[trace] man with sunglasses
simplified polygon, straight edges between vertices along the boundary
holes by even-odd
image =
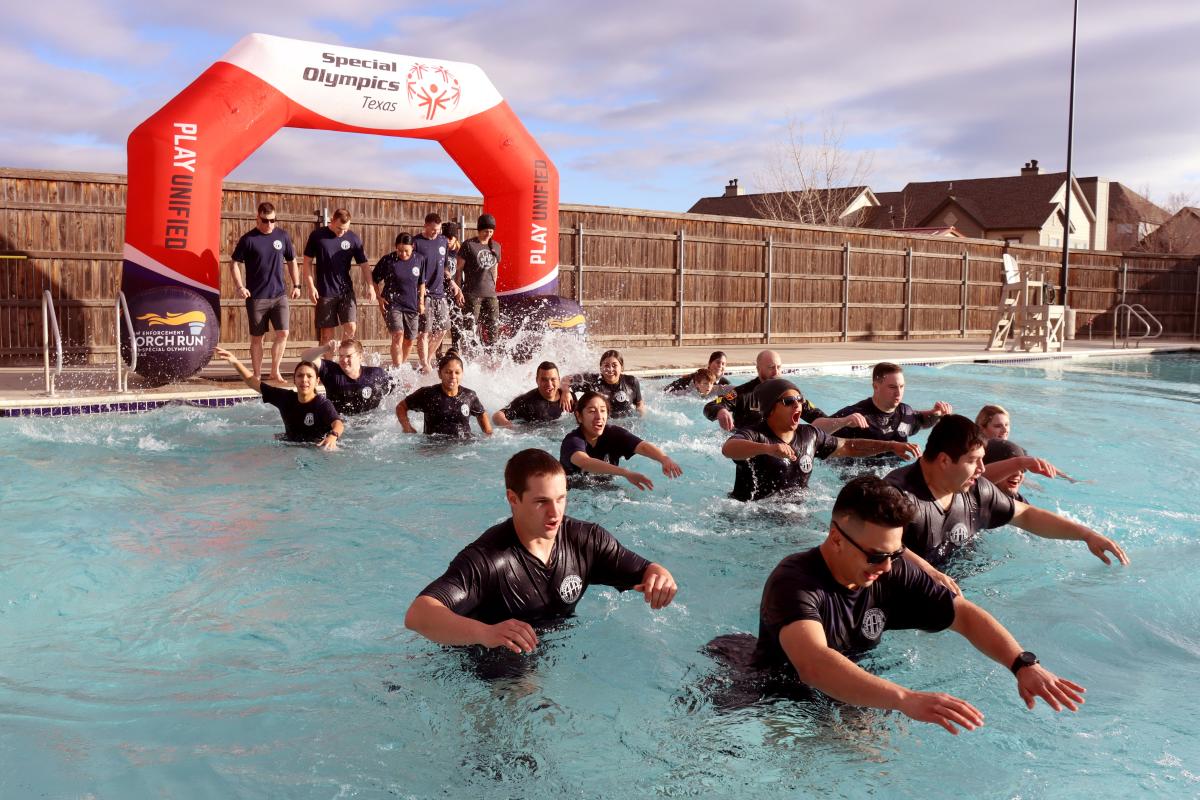
[[[837,700],[854,705],[897,710],[915,720],[940,725],[953,734],[983,725],[983,713],[966,701],[944,693],[915,691],[863,670],[854,661],[876,646],[887,629],[918,629],[934,633],[949,628],[965,637],[978,651],[1013,671],[1020,697],[1031,710],[1039,696],[1057,712],[1064,707],[1076,712],[1085,689],[1046,670],[999,622],[981,608],[937,583],[903,556],[902,530],[915,514],[914,506],[899,490],[869,473],[846,483],[836,499],[826,540],[818,547],[785,558],[768,577],[760,608],[760,630],[751,665],[785,679],[797,676],[803,684]]]
[[[245,300],[250,337],[251,372],[256,377],[260,377],[263,357],[263,339],[269,326],[275,329],[275,339],[272,346],[272,365],[269,380],[282,383],[281,365],[289,333],[289,305],[284,286],[283,265],[288,262],[291,287],[291,300],[300,299],[300,275],[299,266],[292,242],[286,231],[276,227],[276,211],[272,203],[264,202],[258,205],[256,227],[240,237],[231,257],[231,272],[239,296]],[[241,266],[245,266],[244,281]]]
[[[902,457],[917,457],[920,449],[912,443],[858,439],[845,439],[829,435],[813,425],[802,425],[805,401],[798,388],[787,379],[773,378],[760,384],[755,391],[755,397],[764,420],[754,427],[738,428],[722,446],[722,454],[736,463],[735,482],[731,497],[743,501],[757,500],[784,490],[803,489],[807,487],[816,460],[834,457],[861,457],[887,453]]]

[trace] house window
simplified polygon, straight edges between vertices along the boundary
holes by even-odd
[[[1020,237],[1005,237],[1004,241],[1006,245],[1019,245],[1022,241]]]

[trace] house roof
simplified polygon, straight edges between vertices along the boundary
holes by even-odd
[[[1200,253],[1200,208],[1185,207],[1168,219],[1142,240],[1141,248],[1152,252],[1193,254]]]
[[[1129,223],[1146,222],[1157,225],[1165,223],[1171,216],[1168,212],[1155,204],[1142,195],[1115,181],[1110,184],[1109,195],[1109,221],[1116,223]]]
[[[694,213],[736,217],[765,218],[764,208],[768,208],[786,198],[791,192],[764,193],[709,197],[701,198],[686,213]],[[862,193],[870,190],[865,186],[854,186],[826,189],[810,190],[840,201],[846,207]],[[817,205],[822,205],[827,201],[823,200]]]

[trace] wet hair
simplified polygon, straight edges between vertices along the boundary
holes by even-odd
[[[332,213],[331,221],[337,221],[347,223],[351,221],[351,215],[349,211],[342,208],[338,208]]]
[[[300,369],[306,367],[312,370],[314,374],[314,376],[319,377],[319,370],[316,364],[307,360],[302,360],[298,362],[293,371],[293,380]]]
[[[710,354],[706,363],[711,364],[712,362],[721,358],[727,358],[727,354],[723,351],[715,351]]]
[[[1002,414],[1009,417],[1008,411],[1001,406],[988,404],[982,407],[975,420],[976,424],[982,427],[986,426],[991,422],[993,418]]]
[[[409,245],[409,246],[413,245],[413,237],[410,233],[402,232],[395,237],[395,246]]]
[[[536,373],[551,370],[558,371],[558,367],[554,362],[548,361],[543,361],[537,366]]]
[[[441,224],[442,222],[440,215],[435,212],[430,212],[425,216],[424,220],[425,224]]]
[[[715,375],[706,367],[696,370],[691,376],[691,380],[697,383],[703,380],[706,380],[711,383],[715,383],[716,379]]]
[[[258,216],[275,213],[276,209],[272,203],[264,201],[258,205],[257,212]]]
[[[353,347],[358,354],[360,355],[364,353],[364,347],[361,341],[354,338],[347,338],[340,341],[338,345],[338,349],[349,347]]]
[[[898,373],[903,373],[902,367],[894,363],[888,362],[880,362],[873,367],[872,374],[872,382],[878,381],[890,375]]]
[[[584,392],[575,402],[575,414],[577,419],[582,412],[582,409],[588,405],[593,399],[598,398],[602,400],[606,408],[611,412],[611,408],[608,398],[601,393],[589,390]]]
[[[601,356],[598,363],[602,364],[610,358],[616,358],[624,370],[624,363],[623,358],[618,350],[612,349],[604,351]]]
[[[891,528],[903,526],[911,521],[916,515],[916,506],[904,493],[883,479],[873,474],[862,474],[846,483],[840,491],[835,501],[832,512],[833,517],[849,515],[866,522]]]
[[[453,361],[457,361],[461,369],[465,366],[463,361],[456,350],[450,349],[438,360],[437,365],[438,373],[447,365]]]
[[[922,458],[928,462],[933,462],[940,453],[948,454],[952,461],[958,462],[966,452],[986,446],[987,438],[980,426],[962,415],[952,414],[944,417],[934,426],[929,435]]]
[[[1022,457],[1028,455],[1025,449],[1011,440],[997,439],[992,439],[987,442],[983,463],[988,464],[1016,457]]]
[[[530,478],[545,475],[566,474],[563,465],[550,454],[540,449],[530,448],[517,452],[507,461],[504,472],[505,488],[513,492],[520,498],[526,490]]]
[[[443,223],[442,224],[441,231],[443,235],[449,238],[458,236],[460,231],[458,224],[452,221],[448,221]]]

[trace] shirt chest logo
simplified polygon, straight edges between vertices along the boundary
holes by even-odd
[[[344,240],[340,242],[340,249],[345,250],[349,250],[351,246],[349,241]]]
[[[949,534],[949,538],[954,544],[959,545],[966,544],[970,537],[970,530],[966,524],[960,522],[953,526]]]
[[[470,412],[469,404],[464,402],[460,406],[460,411],[463,417],[468,417]]]
[[[275,250],[280,251],[283,249],[283,245],[282,241],[278,240],[274,240],[272,245]]]
[[[369,386],[364,386],[361,391],[361,395],[363,399],[370,399],[373,393],[373,389]]]
[[[912,428],[911,424],[907,422],[904,422],[899,424],[896,428],[896,432],[904,436],[908,436],[912,432]]]
[[[420,271],[419,267],[415,266],[413,266],[411,271],[412,275],[416,277],[420,275]]]
[[[572,574],[566,577],[559,586],[558,592],[561,599],[564,603],[572,603],[578,600],[582,592],[583,586],[583,580],[577,575]]]
[[[613,399],[617,402],[622,403],[628,402],[628,394],[623,390],[619,390],[621,391],[616,392]]]
[[[800,456],[797,464],[800,471],[804,473],[811,473],[813,466],[813,459],[809,454],[805,454]]]
[[[490,269],[496,266],[497,260],[494,254],[489,250],[480,250],[477,255],[477,262],[480,268],[485,269]]]
[[[861,625],[861,632],[867,638],[873,640],[878,640],[886,627],[886,615],[880,608],[872,608],[867,610],[863,617]]]
[[[439,247],[438,250],[439,254],[443,256],[446,254],[446,248],[444,247]]]
[[[314,414],[310,412],[305,415],[304,420],[304,425],[310,427],[315,424],[315,418]]]

